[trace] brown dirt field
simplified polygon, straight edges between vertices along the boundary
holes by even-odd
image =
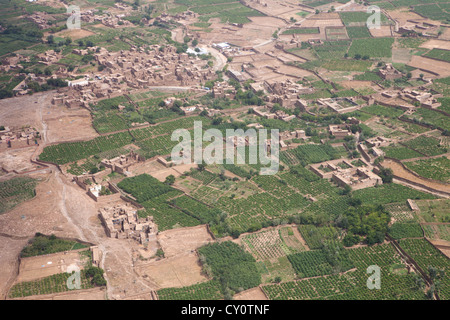
[[[135,175],[146,173],[156,178],[161,181],[165,180],[167,176],[172,175],[177,177],[186,172],[190,171],[191,168],[196,168],[198,164],[192,163],[194,164],[184,164],[171,167],[167,168],[163,165],[155,160],[151,161],[147,161],[143,163],[139,163],[133,166],[131,170]]]
[[[444,40],[450,40],[450,28],[445,28],[444,32],[439,36],[439,39]]]
[[[19,275],[16,280],[16,282],[22,282],[31,281],[50,276],[55,274],[67,272],[69,266],[71,267],[75,266],[82,269],[86,260],[82,260],[79,252],[66,252],[59,253],[42,256],[23,258],[20,263]]]
[[[48,91],[46,92],[36,93],[32,95],[27,95],[19,97],[14,97],[0,100],[0,119],[2,119],[2,125],[13,127],[20,127],[28,125],[37,129],[38,130],[42,130],[42,125],[40,119],[40,109],[44,106],[50,105],[51,99],[54,93],[53,91]]]
[[[450,243],[449,241],[441,240],[430,240],[431,243],[435,246],[445,255],[449,258],[450,258]]]
[[[256,287],[239,293],[234,296],[233,299],[236,300],[268,300],[266,296],[260,287]]]
[[[30,162],[30,158],[36,149],[35,147],[30,147],[28,148],[12,149],[1,152],[0,163],[0,167],[2,167],[8,171],[16,170],[18,172],[22,172],[37,169],[39,166]]]
[[[13,283],[18,272],[19,268],[18,258],[21,251],[28,241],[26,238],[22,239],[15,239],[10,237],[0,236],[0,268],[2,271],[0,274],[0,298],[4,299],[9,288]]]
[[[20,298],[20,300],[106,300],[106,292],[105,288],[95,288],[91,289],[81,290],[77,290],[70,292],[66,292],[57,294],[41,295],[37,295],[28,297]],[[19,300],[18,298],[13,300]]]
[[[78,140],[85,140],[97,137],[98,136],[97,132],[93,129],[91,122],[91,117],[89,111],[83,108],[75,109],[71,109],[59,106],[50,105],[43,110],[43,120],[48,125],[47,136],[47,142],[51,143],[52,142]]]
[[[445,62],[427,58],[419,56],[412,56],[412,60],[407,64],[418,69],[423,69],[426,71],[428,70],[432,72],[436,73],[440,75],[440,77],[446,77],[450,76],[450,63]]]
[[[67,29],[54,34],[55,36],[60,37],[69,37],[73,40],[72,41],[76,40],[89,36],[94,35],[95,33],[91,31],[83,29]]]
[[[66,225],[67,221],[61,213],[58,201],[61,201],[61,191],[58,184],[53,175],[38,175],[34,177],[43,180],[36,186],[36,197],[18,206],[6,213],[0,215],[0,233],[23,237],[33,237],[36,232],[40,232],[44,234],[49,234],[54,233],[58,236],[58,231],[61,231]],[[73,231],[65,235],[76,237],[76,233]]]
[[[213,241],[213,239],[206,229],[206,225],[201,225],[193,227],[172,229],[162,232],[157,235],[158,240],[164,252],[166,257],[170,257],[174,256],[178,254],[184,253],[195,250],[200,247],[208,243]]]
[[[391,31],[390,26],[381,26],[380,29],[369,29],[369,31],[373,37],[388,37],[392,36],[392,35]]]
[[[338,83],[346,88],[363,88],[372,87],[372,82],[368,81],[358,81],[354,80],[356,81],[343,81]]]
[[[420,178],[414,175],[406,170],[399,164],[393,161],[389,160],[385,160],[380,164],[384,167],[392,169],[395,175],[408,180],[419,183],[439,191],[449,192],[449,186],[445,184],[431,181]]]
[[[334,19],[318,20],[308,19],[301,23],[301,27],[328,27],[343,26],[341,19]]]
[[[65,107],[52,105],[51,101],[54,91],[49,91],[23,96],[0,100],[0,118],[3,124],[10,127],[20,127],[29,125],[41,132],[44,131],[46,124],[47,130],[43,134],[46,142],[54,142],[79,139],[86,139],[94,137],[98,135],[92,127],[89,111],[85,109],[69,109]]]
[[[411,51],[411,50],[407,48],[405,49],[392,49],[392,61],[396,63],[405,63],[405,64],[409,62],[412,56]]]
[[[202,268],[198,260],[198,255],[194,252],[189,252],[180,255],[140,265],[135,268],[137,274],[150,283],[155,290],[163,288],[180,287],[192,285],[201,282],[207,281],[207,278],[201,274]]]
[[[394,19],[398,21],[400,26],[402,26],[408,23],[410,23],[406,20],[413,19],[423,20],[424,18],[417,14],[413,12],[411,12],[404,8],[403,8],[395,10],[389,11],[389,15]]]
[[[423,43],[423,44],[419,46],[422,48],[432,49],[435,48],[441,49],[450,50],[450,42],[441,40],[432,39]]]

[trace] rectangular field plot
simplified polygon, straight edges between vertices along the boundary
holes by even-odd
[[[257,260],[275,259],[290,254],[307,250],[295,236],[291,227],[285,227],[280,229],[274,229],[244,236],[242,240],[247,249],[254,255]]]
[[[17,205],[21,203],[34,197],[35,195],[35,188],[37,181],[33,179],[27,178],[20,178],[15,178],[5,181],[0,182],[0,214],[12,209]]]
[[[326,33],[327,40],[345,40],[349,38],[347,35],[346,29],[343,27],[327,27],[325,30],[325,35]]]
[[[443,274],[437,274],[435,281],[439,281],[440,284],[437,291],[442,300],[446,300],[450,298],[450,278],[448,275],[450,271],[450,260],[442,253],[427,241],[424,239],[406,239],[399,241],[400,246],[404,249],[419,266],[423,271],[429,275],[431,275],[430,271],[434,268],[438,270],[442,270]]]
[[[373,300],[396,299],[426,299],[424,292],[416,289],[415,280],[414,276],[406,274],[406,270],[394,248],[390,244],[352,249],[349,250],[349,254],[356,267],[356,270],[351,270],[345,273],[293,281],[270,285],[264,285],[263,289],[270,299],[279,300],[326,299],[335,300],[364,300],[369,299]],[[378,265],[381,269],[381,276],[383,283],[380,290],[371,290],[367,288],[367,267],[371,265]]]
[[[442,154],[447,152],[446,148],[440,146],[440,140],[433,137],[422,135],[414,139],[402,142],[406,146],[427,156],[434,156]]]
[[[450,160],[446,157],[437,158],[418,160],[404,163],[407,168],[415,172],[422,177],[423,177],[448,183],[450,182]]]
[[[394,203],[388,204],[384,206],[385,210],[389,212],[391,214],[392,218],[395,222],[405,222],[414,221],[416,218],[413,211],[412,211],[406,203],[407,202],[402,202],[398,203]]]
[[[369,38],[367,39],[357,39],[353,40],[348,52],[348,55],[352,57],[358,54],[362,57],[366,56],[371,57],[392,57],[392,45],[395,39],[391,38]]]

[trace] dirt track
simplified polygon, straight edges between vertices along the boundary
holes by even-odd
[[[383,167],[390,168],[393,170],[393,174],[399,177],[405,179],[427,186],[438,191],[449,192],[450,188],[449,185],[444,184],[436,182],[432,182],[432,181],[417,177],[405,169],[399,164],[393,161],[389,160],[385,160],[382,164]]]

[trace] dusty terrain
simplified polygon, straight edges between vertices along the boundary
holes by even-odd
[[[199,225],[199,226],[187,228],[175,229],[169,230],[159,233],[158,240],[164,252],[166,257],[169,257],[188,252],[192,251],[196,249],[213,240],[211,236],[208,232],[205,225]]]
[[[135,269],[137,274],[143,277],[147,281],[156,289],[172,287],[181,287],[190,285],[209,280],[201,274],[201,266],[199,262],[197,254],[194,252],[188,252],[179,255],[152,262],[139,264]]]
[[[450,63],[449,63],[428,58],[419,56],[412,56],[412,58],[408,65],[426,71],[430,71],[434,73],[439,75],[441,77],[446,77],[450,76]]]
[[[256,287],[239,293],[234,296],[233,298],[236,300],[268,300],[266,296],[260,287]]]
[[[421,178],[413,174],[406,170],[399,164],[393,161],[389,160],[385,160],[382,164],[383,167],[390,168],[392,169],[395,175],[401,178],[418,183],[439,191],[449,192],[449,188],[448,184],[436,182],[426,179]]]

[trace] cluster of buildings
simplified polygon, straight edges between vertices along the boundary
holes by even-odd
[[[26,128],[14,129],[7,127],[1,127],[0,132],[0,150],[4,149],[13,148],[20,148],[27,147],[35,145],[38,145],[38,142],[41,138],[39,134],[35,129],[28,127]]]
[[[438,32],[440,28],[440,23],[431,21],[430,20],[424,21],[412,19],[407,21],[403,26],[399,26],[395,31],[402,35],[404,34],[413,36],[419,33],[425,36],[430,37],[438,37]]]
[[[236,92],[235,87],[229,84],[225,81],[221,81],[223,82],[216,82],[214,83],[214,87],[212,89],[212,93],[214,98],[223,98],[234,99]]]
[[[129,87],[138,88],[155,85],[160,86],[177,85],[186,86],[210,80],[216,75],[208,65],[207,61],[199,58],[190,56],[185,53],[177,53],[176,47],[172,46],[165,46],[153,45],[146,49],[133,47],[128,51],[122,51],[114,53],[105,50],[95,54],[95,58],[99,64],[105,66],[105,73],[112,75],[122,81],[126,82]]]
[[[432,109],[438,108],[442,104],[436,99],[442,97],[442,94],[436,94],[432,92],[428,91],[421,87],[417,89],[411,88],[407,88],[400,90],[387,90],[375,95],[371,97],[378,103],[382,104],[401,108],[405,110],[409,110],[413,109],[418,106],[427,108]]]
[[[44,12],[35,12],[27,16],[27,20],[28,19],[37,25],[39,29],[46,29],[50,28],[49,20],[54,20],[54,18],[50,15]]]
[[[14,54],[14,55],[3,58],[0,65],[0,71],[2,71],[7,72],[11,70],[21,69],[23,68],[22,64],[19,63],[22,62],[30,62],[30,57],[27,57],[20,54]]]
[[[392,64],[390,63],[386,63],[383,67],[379,69],[378,74],[382,79],[389,80],[393,80],[401,78],[403,75],[401,72],[394,68]]]
[[[338,159],[310,165],[310,170],[312,171],[320,177],[324,179],[328,179],[335,182],[337,184],[342,187],[348,186],[355,190],[356,190],[383,184],[381,177],[372,172],[372,167],[367,163],[360,159],[366,166],[354,166],[348,159]]]
[[[329,125],[328,132],[329,130],[329,134],[333,136],[337,139],[342,139],[348,136],[350,136],[353,134],[352,133],[349,129],[349,124],[331,124],[333,125]]]
[[[37,57],[39,60],[39,62],[45,65],[50,65],[58,61],[62,58],[62,54],[60,53],[58,53],[53,50],[48,50],[43,53],[37,55]]]
[[[442,94],[434,95],[430,92],[428,92],[417,90],[409,89],[405,88],[407,89],[403,89],[400,93],[400,96],[403,98],[409,99],[413,101],[413,103],[418,103],[421,107],[432,108],[437,108],[441,106],[441,103],[436,99],[442,97]]]
[[[98,10],[93,9],[81,12],[81,20],[84,22],[91,23],[98,22],[108,27],[112,28],[116,28],[130,26],[134,25],[129,21],[124,19],[122,19],[128,15],[122,13],[114,15],[108,13],[99,15],[97,14]],[[126,9],[121,9],[124,10]]]
[[[352,97],[346,97],[342,98],[321,98],[316,100],[316,103],[320,106],[326,107],[330,110],[341,114],[355,111],[359,109],[363,106],[355,102],[356,98]]]
[[[309,94],[314,93],[315,89],[311,87],[306,87],[289,79],[281,82],[279,81],[275,81],[265,80],[263,84],[265,89],[268,93],[266,100],[272,103],[277,103],[284,107],[289,108],[293,108],[296,104],[303,94]]]
[[[171,15],[165,12],[161,13],[161,15],[156,18],[155,21],[163,23],[170,23],[174,21],[179,22],[192,20],[198,17],[198,14],[192,11],[188,10],[187,11],[173,15]]]
[[[106,233],[108,237],[120,239],[132,239],[144,245],[153,237],[154,238],[157,232],[157,225],[154,223],[152,215],[145,218],[140,218],[137,210],[127,203],[103,208],[99,210],[99,216],[105,228]]]
[[[112,159],[108,160],[109,159],[103,159],[100,164],[107,168],[110,168],[112,172],[116,172],[122,174],[126,176],[130,175],[129,171],[128,170],[131,166],[139,162],[144,160],[143,158],[133,151],[129,151],[131,152],[127,155],[121,155]]]
[[[178,54],[175,47],[171,46],[160,47],[156,45],[146,49],[133,47],[128,51],[110,52],[104,48],[95,49],[94,56],[98,63],[105,67],[101,75],[92,78],[87,75],[75,80],[68,81],[68,87],[59,89],[53,98],[52,103],[56,105],[64,105],[70,108],[81,107],[90,108],[90,104],[102,98],[111,98],[123,94],[128,87],[137,88],[144,88],[148,86],[165,86],[176,85],[187,86],[210,80],[216,75],[206,61],[196,57],[192,57],[185,53]],[[86,53],[81,51],[76,53],[82,55]]]
[[[281,110],[278,110],[274,112],[264,111],[259,108],[255,107],[253,109],[254,114],[258,116],[263,117],[267,119],[278,119],[287,122],[292,120],[297,117],[294,115],[290,115]]]

